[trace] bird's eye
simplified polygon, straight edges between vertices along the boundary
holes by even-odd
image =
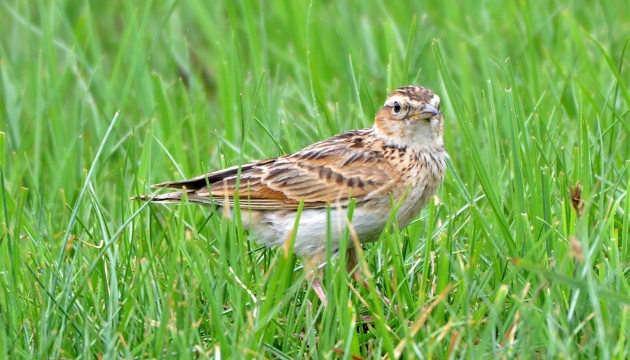
[[[393,108],[393,112],[396,114],[400,113],[401,109],[402,109],[400,103],[398,102],[394,102]]]

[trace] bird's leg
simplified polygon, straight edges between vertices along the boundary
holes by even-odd
[[[360,283],[365,288],[368,290],[370,289],[368,282],[363,278],[361,268],[358,257],[357,252],[352,248],[347,250],[346,255],[346,270],[356,282]],[[387,306],[391,306],[391,301],[386,297],[382,295],[378,289],[374,289],[378,295]]]
[[[306,275],[307,281],[312,280],[312,288],[321,301],[324,306],[327,306],[327,301],[325,292],[323,286],[320,281],[320,278],[322,278],[322,270],[321,265],[323,262],[325,255],[325,253],[320,252],[313,255],[305,256],[303,259],[304,268]]]

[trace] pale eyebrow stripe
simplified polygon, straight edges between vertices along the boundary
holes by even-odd
[[[387,105],[391,105],[396,101],[407,101],[410,99],[407,97],[399,95],[395,95],[387,99],[385,103],[386,107]]]

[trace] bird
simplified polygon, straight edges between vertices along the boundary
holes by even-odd
[[[448,155],[444,145],[444,125],[439,96],[426,87],[409,85],[393,90],[377,113],[372,127],[347,131],[311,145],[294,153],[264,160],[258,160],[212,172],[186,180],[161,182],[152,186],[179,190],[155,195],[141,195],[134,198],[157,203],[179,203],[185,200],[223,208],[223,215],[232,217],[235,201],[239,201],[241,221],[244,227],[256,241],[267,246],[282,246],[294,236],[293,253],[302,257],[305,271],[313,289],[324,305],[327,305],[326,294],[320,281],[322,265],[327,262],[327,254],[337,254],[341,238],[349,231],[362,243],[376,242],[388,225],[393,210],[400,229],[411,223],[436,193],[444,180]],[[361,279],[356,248],[348,244],[347,255],[348,272],[357,280]],[[300,209],[296,234],[293,229]],[[351,207],[353,212],[350,220],[347,214]]]

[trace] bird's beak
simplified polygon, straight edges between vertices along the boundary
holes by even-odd
[[[434,114],[431,116],[436,116],[440,114],[439,110],[432,106],[428,104],[426,104],[423,109],[422,112],[423,113],[429,113]]]
[[[439,110],[432,106],[428,104],[425,104],[422,108],[414,117],[414,118],[423,119],[430,119],[440,114]]]

